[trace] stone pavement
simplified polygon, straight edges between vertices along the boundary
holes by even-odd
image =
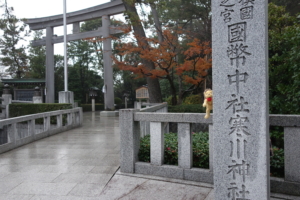
[[[190,199],[205,200],[213,200],[213,187],[209,184],[150,176],[130,174],[124,174],[117,171],[119,167],[119,123],[118,118],[110,117],[101,117],[99,112],[89,112],[84,114],[84,121],[82,127],[59,134],[53,136],[24,146],[0,155],[0,200],[7,200],[11,199],[20,200],[112,200],[116,199],[129,200],[153,200],[157,199],[170,200],[186,200]],[[278,197],[271,199],[300,199],[295,197],[290,197],[279,195],[272,195]]]
[[[66,199],[74,200],[81,199],[99,199],[92,197],[97,197],[119,167],[119,137],[118,118],[100,118],[100,112],[90,112],[83,115],[84,119],[83,126],[79,128],[55,135],[35,142],[0,155],[0,200],[13,199],[31,199],[29,200],[41,199],[45,200]]]

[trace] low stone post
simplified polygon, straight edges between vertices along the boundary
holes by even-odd
[[[127,110],[127,103],[128,99],[126,95],[125,97],[125,107]]]
[[[163,165],[164,161],[164,138],[163,127],[161,122],[150,122],[150,156],[151,164],[158,166],[159,166]]]
[[[9,104],[13,103],[12,102],[12,96],[10,92],[9,85],[6,84],[4,87],[2,97],[2,114],[3,119],[9,118]]]
[[[40,90],[40,88],[39,87],[35,87],[35,90],[33,98],[33,103],[43,103],[42,96]]]
[[[192,167],[193,160],[192,144],[191,127],[190,123],[178,123],[178,166],[185,169],[191,169]]]
[[[140,131],[139,122],[135,122],[134,119],[134,113],[138,110],[130,109],[124,109],[120,110],[120,124],[121,150],[120,159],[121,157],[120,170],[121,172],[130,173],[134,173],[135,169],[135,164],[138,160],[138,155],[140,136]]]
[[[95,99],[96,98],[92,97],[92,112],[95,112]]]
[[[299,155],[300,155],[300,128],[298,127],[285,127],[284,130],[284,147],[285,171],[285,179],[286,181],[295,182],[300,182],[300,175],[299,171],[300,159]]]

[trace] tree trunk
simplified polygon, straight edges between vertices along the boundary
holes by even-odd
[[[150,5],[152,13],[154,20],[155,26],[157,33],[159,42],[163,42],[163,37],[161,24],[159,19],[158,12],[157,12],[155,3],[151,2],[150,1]]]
[[[172,101],[172,105],[174,105],[172,106],[177,105],[177,97],[176,90],[173,79],[172,79],[170,75],[167,75],[167,80],[168,80],[171,87]]]
[[[124,4],[126,11],[127,15],[128,15],[132,25],[136,39],[137,39],[138,45],[140,48],[147,49],[149,48],[149,43],[145,40],[146,36],[145,32],[142,25],[135,6],[136,1],[134,0],[135,1],[122,0]],[[158,103],[162,102],[162,98],[161,91],[158,79],[154,79],[149,77],[146,78],[147,81],[149,93],[149,99],[150,103]],[[146,60],[142,59],[143,64],[150,70],[156,69],[154,63]]]

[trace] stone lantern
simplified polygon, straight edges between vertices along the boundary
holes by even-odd
[[[91,87],[89,90],[89,96],[91,97],[92,101],[92,110],[94,113],[95,109],[95,97],[98,96],[98,92],[100,89],[96,87]]]
[[[39,87],[35,87],[34,92],[33,99],[33,103],[43,103],[41,92]]]
[[[125,107],[127,110],[127,106],[128,98],[130,94],[127,92],[126,91],[123,95],[123,96],[125,100]]]

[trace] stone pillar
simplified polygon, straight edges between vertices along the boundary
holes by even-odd
[[[59,103],[69,103],[73,105],[74,108],[74,93],[71,91],[60,91],[59,94]]]
[[[178,123],[178,166],[185,169],[189,169],[192,168],[193,160],[192,142],[191,129],[190,123]]]
[[[80,33],[80,23],[79,22],[75,22],[74,24],[73,22],[73,34],[76,33]]]
[[[46,103],[54,103],[54,81],[54,46],[52,42],[53,34],[53,27],[47,27],[46,30]]]
[[[12,102],[12,95],[11,95],[9,86],[6,84],[4,87],[3,93],[2,96],[2,118],[5,119],[9,118],[9,104],[13,103]]]
[[[150,156],[151,164],[154,165],[159,166],[163,165],[164,161],[164,138],[163,127],[161,122],[150,122]]]
[[[134,119],[134,113],[138,111],[137,110],[129,109],[123,109],[125,110],[120,110],[120,142],[121,147],[120,160],[120,171],[126,173],[134,173],[135,171],[135,164],[138,160],[138,155],[140,144],[139,145],[140,139],[140,132],[139,122],[135,122]]]
[[[92,96],[92,112],[95,112],[95,98],[96,97]]]
[[[35,87],[35,90],[33,98],[33,103],[43,103],[41,92],[39,87]]]
[[[299,182],[300,184],[300,175],[299,171],[300,159],[299,155],[300,155],[300,128],[298,127],[285,127],[284,130],[284,148],[285,168],[285,180],[291,182]]]
[[[112,60],[111,55],[112,57],[112,44],[109,31],[110,29],[110,17],[108,16],[102,16],[102,22],[103,38],[105,38],[104,42],[103,43],[103,50],[104,70],[104,83],[106,91],[104,95],[105,105],[105,110],[114,110],[114,96],[113,79],[113,75]]]
[[[266,200],[270,198],[269,163],[269,151],[268,92],[268,36],[267,1],[261,0],[221,1],[212,1],[212,18],[213,80],[213,91],[214,95],[213,104],[213,128],[214,142],[213,163],[215,199],[220,200],[242,199],[257,200]]]

